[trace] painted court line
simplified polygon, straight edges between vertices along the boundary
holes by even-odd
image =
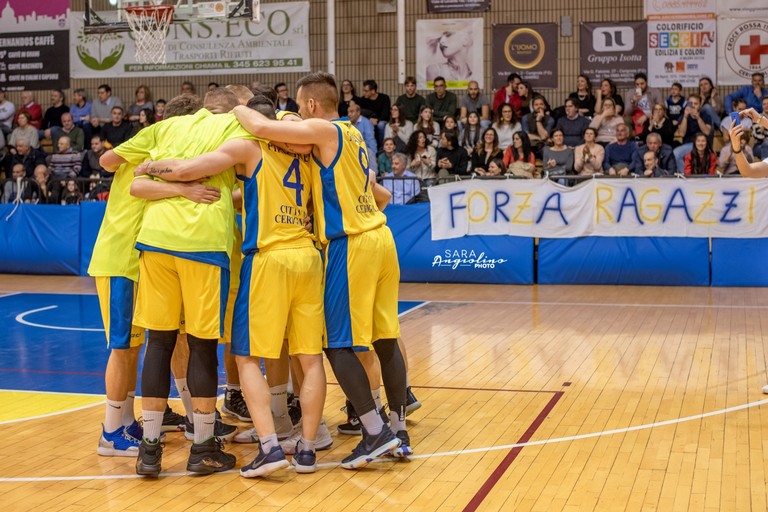
[[[401,317],[409,313],[419,309],[425,306],[431,302],[429,301],[423,301],[423,302],[398,314],[398,317]],[[417,302],[415,301],[402,301],[405,302]]]
[[[685,417],[629,427],[572,436],[534,441],[528,441],[511,444],[433,453],[409,456],[410,461],[440,457],[446,457],[513,449],[520,448],[575,441],[624,433],[672,425],[739,411],[768,404],[768,398],[758,401],[715,411]],[[136,478],[144,478],[137,475],[97,475],[93,476],[59,477],[26,477],[0,478],[0,483],[87,480],[106,480]],[[339,462],[317,464],[317,468],[331,468],[338,467]],[[179,473],[163,473],[162,476],[183,476],[189,474],[185,472]],[[392,462],[394,459],[377,459],[373,462]],[[233,469],[230,473],[236,473]]]
[[[98,406],[104,405],[105,401],[101,401],[95,403],[70,409],[59,411],[41,415],[33,416],[10,420],[0,421],[0,425],[12,424],[27,421],[44,418],[65,414],[91,408]]]
[[[737,309],[753,309],[757,310],[768,309],[768,305],[763,306],[757,305],[728,305],[706,304],[672,304],[650,303],[598,303],[576,302],[525,301],[471,300],[462,301],[450,300],[434,300],[428,301],[437,304],[443,303],[448,304],[490,304],[513,305],[550,306],[596,307],[637,307],[660,308],[676,308]],[[407,302],[414,302],[419,301],[416,299],[403,299]]]
[[[57,330],[72,331],[97,332],[104,332],[104,328],[92,328],[70,327],[55,326],[35,323],[25,320],[25,317],[31,314],[58,308],[59,307],[55,305],[45,307],[31,310],[18,314],[15,318],[16,321],[24,325],[41,328]]]

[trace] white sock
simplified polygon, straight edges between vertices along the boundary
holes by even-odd
[[[149,443],[156,444],[161,434],[164,411],[158,411],[142,410],[143,424],[144,433],[143,434],[144,439]]]
[[[215,412],[209,413],[193,413],[194,419],[194,443],[199,444],[213,437],[214,433],[215,419]]]
[[[123,410],[122,421],[123,426],[129,426],[135,421],[134,406],[135,394],[135,390],[128,392],[126,397],[125,406]]]
[[[371,392],[372,396],[376,405],[376,409],[377,411],[382,409],[381,388],[379,387],[380,388],[372,389]]]
[[[186,415],[191,424],[193,420],[193,414],[192,399],[191,394],[187,385],[187,378],[181,379],[175,379],[175,383],[184,407]]]
[[[360,420],[368,434],[372,435],[376,435],[380,434],[383,428],[384,424],[382,418],[376,410],[373,410],[359,416]]]
[[[407,388],[411,387],[409,377],[409,372],[406,372],[406,386]]]
[[[288,415],[287,394],[288,384],[276,386],[270,388],[271,396],[271,410],[273,417],[278,418]]]
[[[227,383],[226,385],[226,389],[229,390],[235,390],[240,391],[241,389],[241,387],[238,383],[238,385]]]
[[[115,401],[107,399],[106,403],[104,427],[105,432],[110,433],[114,432],[122,426],[123,411],[125,407],[125,401]]]
[[[268,454],[275,446],[279,446],[279,442],[278,439],[277,434],[273,434],[263,437],[258,437],[261,444],[263,451]]]

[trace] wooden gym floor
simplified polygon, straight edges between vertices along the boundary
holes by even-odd
[[[768,289],[745,289],[577,286],[503,286],[403,284],[400,300],[424,302],[401,317],[410,365],[410,381],[424,406],[407,419],[416,455],[409,462],[379,461],[360,471],[346,471],[336,466],[358,441],[335,433],[344,399],[337,385],[330,384],[325,415],[335,441],[332,451],[319,452],[320,469],[313,475],[297,475],[287,469],[268,479],[243,479],[235,471],[202,478],[184,474],[188,445],[180,433],[168,433],[163,464],[165,474],[155,481],[135,477],[132,458],[100,458],[95,451],[103,410],[103,395],[29,393],[13,385],[0,392],[0,501],[6,510],[212,511],[271,510],[542,510],[760,510],[768,509],[768,402],[760,390],[766,383]],[[0,276],[0,306],[6,322],[18,319],[19,312],[4,301],[24,299],[26,293],[93,294],[93,283],[86,278]],[[242,466],[254,457],[251,445],[227,445]],[[30,346],[23,358],[44,357],[44,347]],[[20,378],[38,378],[25,370],[0,368]],[[101,380],[104,368],[85,368],[80,372]],[[45,331],[42,343],[64,336],[57,331]],[[98,325],[98,310],[83,319],[87,325]],[[0,340],[0,354],[9,350]]]

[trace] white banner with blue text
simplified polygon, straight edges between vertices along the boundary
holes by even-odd
[[[506,235],[549,238],[571,238],[587,236],[759,238],[768,237],[768,180],[738,178],[712,179],[594,179],[573,187],[566,187],[549,180],[465,180],[429,188],[431,210],[432,240],[457,238],[468,235]]]

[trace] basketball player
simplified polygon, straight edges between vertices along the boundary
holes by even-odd
[[[316,470],[315,442],[325,400],[326,384],[322,360],[323,328],[322,261],[304,224],[312,185],[305,180],[309,172],[310,154],[291,153],[265,141],[234,140],[225,143],[216,150],[188,161],[170,160],[157,161],[140,168],[152,175],[160,175],[167,179],[193,180],[219,173],[234,166],[243,184],[243,249],[244,257],[240,291],[237,298],[231,351],[236,354],[245,396],[259,440],[259,453],[253,461],[240,470],[243,477],[264,476],[288,465],[279,443],[272,417],[270,389],[262,374],[259,359],[276,360],[281,356],[284,335],[287,327],[289,354],[300,362],[304,377],[301,393],[304,398],[302,435],[297,444],[292,462],[297,472],[310,473]],[[274,104],[259,94],[248,103],[274,119]]]
[[[337,120],[338,91],[333,75],[314,72],[298,81],[297,99],[304,121],[295,123],[276,122],[246,108],[238,107],[233,112],[247,130],[257,136],[290,144],[312,143],[314,147],[311,179],[314,195],[315,219],[321,242],[326,244],[326,266],[325,307],[327,338],[326,354],[336,377],[358,414],[364,430],[363,439],[351,455],[342,461],[342,467],[352,469],[364,466],[374,458],[389,452],[402,456],[412,453],[405,424],[406,382],[405,365],[396,341],[400,334],[397,307],[399,269],[394,241],[374,198],[375,179],[371,179],[366,148],[360,133],[347,122]],[[375,349],[381,363],[384,384],[392,411],[390,417],[396,435],[382,421],[370,392],[367,376],[353,349]]]

